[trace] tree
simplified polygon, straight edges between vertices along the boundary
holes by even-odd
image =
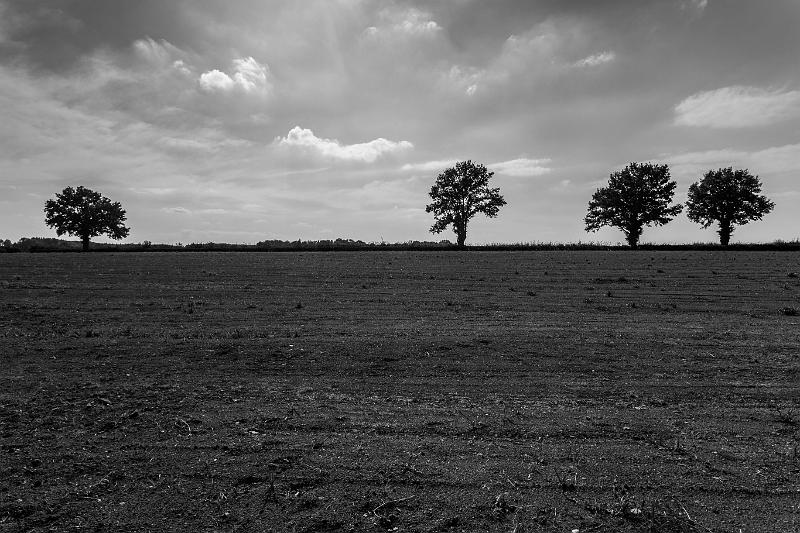
[[[99,193],[78,185],[77,188],[67,187],[53,199],[47,201],[44,209],[46,217],[45,221],[48,226],[55,228],[58,236],[66,234],[80,237],[84,251],[89,251],[90,238],[105,234],[114,239],[121,239],[128,236],[130,230],[122,224],[126,219],[126,213],[119,202],[113,202]]]
[[[730,167],[707,171],[701,181],[690,185],[687,204],[687,215],[689,219],[707,228],[716,222],[719,226],[720,245],[727,246],[736,225],[743,225],[753,220],[759,220],[773,210],[775,204],[760,193],[762,185],[757,176],[752,175],[746,170],[734,170]]]
[[[434,233],[440,233],[450,225],[457,237],[457,247],[464,248],[469,220],[480,212],[491,218],[496,217],[500,207],[507,204],[497,188],[489,188],[489,180],[494,174],[483,165],[467,160],[443,171],[437,178],[429,193],[433,202],[426,206],[426,212],[434,214],[435,222],[430,231]]]
[[[652,225],[660,226],[666,224],[682,211],[682,206],[678,204],[670,206],[677,183],[670,180],[669,166],[649,163],[630,163],[626,168],[610,175],[608,187],[597,189],[590,201],[585,221],[587,231],[596,231],[604,226],[618,227],[625,235],[627,243],[633,248],[637,247],[644,227]]]

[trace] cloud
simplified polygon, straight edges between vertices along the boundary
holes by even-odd
[[[335,139],[328,139],[317,137],[312,130],[294,126],[284,138],[276,138],[275,143],[279,146],[284,147],[308,149],[325,157],[348,161],[373,162],[384,154],[391,153],[413,148],[413,144],[407,141],[398,142],[380,138],[364,143],[344,145]]]
[[[498,174],[515,177],[540,176],[551,172],[552,169],[546,166],[552,160],[548,159],[537,159],[519,158],[486,165],[489,170]],[[455,160],[433,160],[431,161],[403,165],[400,170],[407,171],[430,172],[442,171],[453,166],[459,161]]]
[[[163,67],[170,64],[174,66],[177,62],[184,66],[183,60],[176,60],[173,58],[183,55],[183,51],[173,45],[169,42],[163,39],[157,41],[149,37],[136,40],[132,45],[135,53],[144,60],[152,64]]]
[[[539,176],[550,173],[552,169],[544,165],[550,163],[551,159],[537,159],[519,158],[517,159],[509,160],[488,165],[489,169],[499,174],[515,177]]]
[[[697,93],[686,98],[675,107],[676,116],[675,123],[682,126],[721,128],[738,128],[767,125],[793,118],[800,117],[800,91],[773,90],[744,86],[732,86],[714,90]]]
[[[453,65],[443,77],[443,82],[446,87],[452,87],[460,91],[469,96],[473,96],[479,89],[482,83],[486,81],[487,74],[486,70],[473,67],[469,67]]]
[[[251,142],[243,139],[233,138],[224,134],[220,131],[209,128],[196,128],[192,132],[183,134],[168,132],[159,137],[153,136],[157,141],[155,147],[178,152],[210,154],[229,149],[235,149],[248,148],[254,146]]]
[[[424,206],[427,199],[427,192],[430,186],[428,180],[414,176],[406,178],[393,180],[373,180],[358,187],[339,190],[330,192],[330,198],[338,206],[353,210],[366,210],[371,211],[380,216],[392,213],[394,209],[419,209]]]
[[[704,12],[708,5],[709,1],[707,0],[685,0],[681,5],[681,9],[685,10],[690,9],[695,11],[700,14]]]
[[[572,73],[574,68],[595,67],[616,60],[616,53],[606,50],[590,55],[578,61],[571,58],[580,57],[593,42],[590,28],[583,22],[567,19],[548,19],[536,24],[526,31],[508,36],[497,53],[480,66],[458,65],[451,66],[440,74],[440,84],[470,96],[478,94],[489,94],[499,87],[512,87],[526,93],[533,87]]]
[[[407,11],[402,19],[394,24],[393,28],[397,31],[413,35],[421,35],[435,33],[442,29],[440,25],[432,19],[429,13],[413,8]]]
[[[161,209],[163,213],[176,214],[187,215],[192,214],[192,211],[188,209],[181,206],[177,206],[173,207],[165,207]]]
[[[752,174],[791,175],[800,172],[800,144],[789,144],[752,151],[736,150],[728,148],[715,150],[662,155],[658,162],[670,164],[671,172],[675,177],[694,180],[699,179],[708,170],[732,166],[736,168],[748,168]]]
[[[200,84],[205,90],[212,91],[216,90],[223,91],[227,91],[232,90],[235,86],[234,80],[223,72],[215,69],[204,73],[200,76]]]
[[[237,59],[233,61],[234,71],[232,76],[222,71],[215,69],[205,72],[199,78],[200,86],[205,90],[211,92],[230,92],[236,90],[240,90],[246,93],[269,93],[272,87],[270,80],[270,72],[267,64],[261,64],[252,57]]]
[[[33,6],[34,2],[21,2],[16,5],[12,3],[0,2],[0,43],[13,40],[14,36],[34,33],[43,30],[49,31],[63,29],[76,34],[84,28],[84,23],[67,13],[62,9],[43,5]]]
[[[458,160],[452,159],[454,160],[436,160],[418,163],[406,164],[401,167],[401,170],[406,171],[432,172],[437,171],[441,171],[456,164]]]
[[[142,195],[161,196],[165,196],[175,194],[179,190],[172,187],[132,187],[128,189],[134,193]]]
[[[177,60],[172,63],[172,67],[176,70],[187,76],[192,74],[191,68],[182,60]]]
[[[616,53],[609,51],[604,51],[586,57],[574,63],[573,66],[578,67],[592,67],[611,62],[616,59]]]
[[[382,10],[379,15],[381,22],[377,25],[371,26],[364,30],[364,36],[368,38],[379,38],[393,36],[409,36],[422,37],[434,35],[442,31],[442,27],[433,19],[430,13],[414,8],[410,8],[405,10],[389,9]]]

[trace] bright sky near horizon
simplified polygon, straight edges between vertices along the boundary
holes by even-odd
[[[668,162],[679,187],[675,201],[684,202],[688,186],[709,169],[731,166],[748,169],[762,179],[765,193],[777,204],[773,213],[736,231],[733,242],[800,238],[800,4],[797,0],[427,0],[402,1],[354,0],[0,0],[0,239],[56,235],[44,225],[43,203],[67,186],[84,185],[122,203],[128,214],[129,242],[255,242],[267,239],[455,240],[452,232],[431,235],[432,217],[423,210],[437,173],[457,160],[471,159],[488,166],[508,203],[496,219],[475,218],[467,242],[590,241],[623,242],[621,231],[610,229],[586,234],[582,222],[591,193],[630,161]],[[704,230],[681,215],[666,227],[645,229],[643,243],[716,241],[713,229]]]

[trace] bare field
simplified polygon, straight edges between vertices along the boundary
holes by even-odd
[[[798,253],[744,252],[592,252],[0,254],[0,531],[371,531],[790,532],[800,531],[800,320],[792,311],[800,308]]]

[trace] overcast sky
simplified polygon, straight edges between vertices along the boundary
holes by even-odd
[[[630,161],[668,162],[678,184],[677,201],[684,202],[688,187],[708,169],[731,166],[748,169],[762,179],[765,193],[777,203],[774,213],[735,232],[733,242],[800,238],[800,3],[796,0],[540,0],[452,0],[391,2],[380,0],[0,0],[0,238],[56,235],[44,225],[43,203],[67,186],[84,185],[122,203],[127,210],[131,242],[255,242],[267,239],[455,240],[452,232],[431,235],[432,218],[424,209],[436,174],[457,160],[471,159],[487,165],[508,202],[496,219],[475,218],[467,242],[624,241],[618,229],[585,233],[582,222],[591,193]],[[642,242],[716,241],[714,230],[703,230],[681,215],[666,227],[645,229]]]

